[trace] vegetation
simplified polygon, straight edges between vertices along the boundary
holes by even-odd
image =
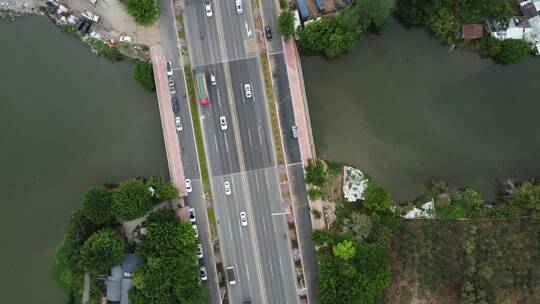
[[[113,266],[117,265],[121,262],[125,252],[126,246],[125,242],[122,236],[115,231],[107,228],[97,232],[87,239],[81,249],[81,266],[85,271],[93,273],[101,273],[106,271]]]
[[[287,39],[291,38],[294,34],[294,14],[292,10],[284,9],[286,10],[282,10],[278,18],[278,24],[279,32],[283,37],[283,38]]]
[[[156,20],[158,13],[158,4],[156,0],[122,0],[127,9],[129,14],[134,17],[136,22],[142,25],[147,25],[151,24]]]
[[[140,179],[133,179],[133,178],[122,182],[119,186],[112,191],[113,195],[113,208],[115,216],[120,219],[129,221],[145,215],[151,208],[151,203],[152,195],[144,181]]]
[[[503,64],[509,64],[516,63],[520,61],[525,58],[529,52],[531,48],[529,42],[523,40],[513,39],[507,39],[499,42],[500,45],[496,47],[494,55],[495,60]]]
[[[117,46],[111,46],[107,44],[100,40],[93,38],[88,38],[87,42],[90,46],[93,49],[97,52],[98,56],[101,56],[106,58],[113,62],[118,61],[120,61],[124,59],[124,55],[120,52]]]
[[[337,13],[333,16],[325,16],[298,29],[299,46],[302,52],[306,55],[310,56],[322,54],[329,58],[334,58],[352,50],[360,33],[369,28],[373,29],[377,32],[382,32],[390,20],[395,6],[394,0],[365,0],[363,1],[358,1],[351,6]]]
[[[88,219],[92,222],[97,225],[102,225],[110,223],[115,219],[112,208],[113,204],[112,192],[108,189],[102,186],[95,186],[92,187],[84,193],[82,202],[81,213]]]
[[[187,303],[204,303],[206,299],[206,285],[199,283],[199,271],[196,254],[196,238],[190,224],[179,220],[172,210],[164,208],[150,214],[145,224],[148,233],[142,237],[140,245],[136,249],[136,253],[144,259],[144,264],[136,273],[134,278],[135,288],[131,290],[129,296],[132,303],[144,303],[167,304],[172,302]]]
[[[148,91],[155,91],[155,84],[153,71],[152,64],[147,61],[136,60],[132,67],[132,76],[135,81],[141,86]]]

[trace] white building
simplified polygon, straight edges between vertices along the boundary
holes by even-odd
[[[367,188],[368,184],[368,180],[361,171],[353,167],[344,166],[343,171],[343,194],[345,198],[348,202],[352,202],[363,199],[363,193]]]

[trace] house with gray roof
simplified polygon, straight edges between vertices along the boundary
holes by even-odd
[[[107,301],[112,302],[118,302],[121,304],[129,304],[128,292],[133,286],[133,275],[142,262],[142,260],[134,254],[126,254],[121,264],[111,268],[111,274],[107,278],[107,284],[106,293]]]

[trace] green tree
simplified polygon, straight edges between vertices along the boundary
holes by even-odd
[[[509,64],[516,63],[520,61],[529,53],[530,49],[530,45],[527,41],[516,39],[504,39],[500,44],[500,51],[496,54],[495,59],[503,64]]]
[[[144,216],[151,208],[151,197],[152,197],[147,185],[141,180],[132,178],[121,183],[117,188],[113,190],[113,208],[115,216],[118,218],[129,221]]]
[[[326,183],[326,175],[325,171],[324,164],[322,161],[318,160],[310,160],[312,159],[308,160],[308,164],[305,169],[306,169],[306,175],[305,179],[306,183],[315,185],[321,187],[323,187]]]
[[[458,24],[452,11],[448,8],[444,7],[436,14],[431,17],[428,24],[430,29],[436,37],[444,39],[450,44],[453,37],[454,32],[456,32],[458,28]]]
[[[359,11],[359,22],[363,29],[365,29],[371,26],[379,33],[381,33],[390,21],[396,5],[395,0],[365,0],[361,1],[358,1],[352,8]]]
[[[126,246],[124,239],[119,233],[111,229],[102,229],[94,234],[86,240],[81,250],[81,263],[84,270],[93,273],[98,273],[106,271],[111,267],[117,265],[121,262],[125,252]]]
[[[278,18],[278,24],[279,32],[282,36],[284,39],[288,39],[292,37],[294,34],[294,15],[293,11],[286,9],[280,13],[280,14]]]
[[[367,188],[363,194],[364,197],[363,204],[364,207],[373,212],[380,213],[385,213],[391,210],[392,205],[392,201],[391,194],[385,189],[381,186],[371,183],[370,183]]]
[[[56,281],[64,295],[69,296],[71,292],[72,288],[74,273],[69,267],[67,262],[68,258],[66,255],[67,244],[66,237],[64,237],[63,241],[60,243],[55,252],[55,262],[54,266],[53,275]]]
[[[171,200],[179,197],[180,191],[170,182],[166,181],[161,183],[157,185],[155,194],[154,195],[156,199],[160,201]]]
[[[61,245],[63,247],[61,251],[62,257],[67,267],[74,273],[82,271],[80,261],[81,253],[81,249],[86,240],[95,232],[102,228],[94,223],[87,218],[80,212],[73,212],[69,221],[64,239]]]
[[[114,220],[114,216],[112,208],[113,203],[112,194],[110,190],[102,186],[94,186],[85,192],[83,196],[82,202],[81,213],[95,224],[101,225],[110,223]]]
[[[123,2],[126,6],[129,14],[133,16],[136,22],[142,25],[148,25],[153,23],[157,17],[158,13],[158,6],[157,1],[153,0],[124,0]]]
[[[343,227],[344,231],[351,232],[358,242],[365,240],[369,235],[373,224],[370,219],[367,215],[357,212],[353,212],[347,216],[343,220]]]
[[[346,32],[339,27],[334,30],[334,32],[330,34],[327,45],[323,53],[330,59],[335,58],[353,49],[356,42],[356,35],[351,32]]]
[[[153,71],[152,64],[147,61],[136,60],[132,67],[132,76],[135,81],[141,86],[148,91],[155,91],[155,84]]]
[[[344,260],[348,260],[354,257],[356,253],[356,249],[352,241],[348,240],[345,240],[341,242],[336,244],[333,248],[333,254],[338,257]]]
[[[317,229],[312,232],[311,238],[316,245],[320,246],[325,244],[332,243],[334,239],[334,237],[330,232],[326,230]]]
[[[540,186],[533,184],[529,182],[524,182],[517,188],[514,194],[511,199],[511,204],[520,208],[528,210],[531,215],[536,218],[540,220]]]
[[[318,273],[317,290],[319,298],[319,303],[324,304],[338,304],[361,303],[358,285],[358,272],[354,265],[335,256],[326,250],[318,251]]]

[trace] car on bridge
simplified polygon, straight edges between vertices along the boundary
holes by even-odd
[[[246,83],[245,85],[244,83],[244,89],[245,97],[247,98],[251,98],[252,96],[251,86],[250,83]]]
[[[224,188],[226,196],[227,195],[231,195],[232,192],[230,183],[229,181],[225,181],[224,184]]]
[[[236,9],[238,14],[242,14],[243,13],[243,9],[242,0],[236,0]]]
[[[220,118],[219,118],[221,130],[227,130],[228,126],[227,125],[227,120],[225,116],[220,116]]]
[[[240,211],[240,215],[241,225],[244,226],[248,226],[247,217],[246,213],[247,212],[243,211],[241,213]]]
[[[213,15],[212,9],[211,2],[208,1],[204,3],[205,12],[207,17],[212,17]]]

